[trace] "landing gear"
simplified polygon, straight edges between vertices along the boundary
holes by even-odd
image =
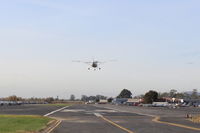
[[[94,71],[99,70],[101,70],[101,68],[88,68],[88,70],[89,70],[93,69]]]

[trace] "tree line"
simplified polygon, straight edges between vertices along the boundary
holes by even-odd
[[[133,98],[139,98],[143,99],[143,102],[146,103],[150,103],[158,101],[162,102],[166,100],[163,98],[169,98],[186,99],[200,99],[200,95],[197,90],[198,89],[193,89],[193,91],[189,92],[178,92],[177,90],[173,89],[172,89],[168,92],[158,93],[157,91],[151,90],[146,93],[143,95],[136,96]],[[123,89],[117,97],[118,98],[132,98],[132,94],[131,91],[127,90],[128,89]]]
[[[164,98],[169,98],[186,99],[200,99],[200,94],[197,89],[193,89],[192,91],[188,92],[178,92],[177,90],[173,89],[172,89],[168,92],[163,92],[163,93],[152,90],[149,91],[144,94],[132,97],[134,96],[131,95],[133,95],[131,91],[127,89],[123,89],[116,98],[130,98],[143,99],[143,102],[146,103],[150,103],[158,101],[164,101]],[[4,98],[0,98],[0,100],[13,101],[33,101],[46,102],[51,103],[55,101],[62,101],[65,99],[60,99],[51,97],[43,98],[33,98],[35,97],[29,98],[16,97],[15,95]],[[86,102],[90,101],[90,100],[95,102],[99,102],[101,98],[102,99],[106,100],[107,98],[108,102],[113,102],[111,101],[115,98],[111,97],[109,97],[101,95],[91,96],[82,95],[81,98],[82,99],[75,99],[75,95],[72,94],[69,100],[72,101],[79,100]]]
[[[4,98],[0,98],[0,100],[5,101],[19,101],[30,102],[28,101],[36,102],[34,101],[41,102],[46,102],[50,103],[59,99],[51,97],[43,98],[37,98],[33,97],[29,98],[25,98],[19,97],[15,95],[11,95],[13,96],[9,96]]]

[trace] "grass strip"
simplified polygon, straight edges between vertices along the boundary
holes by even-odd
[[[24,115],[0,115],[0,133],[33,133],[45,128],[47,125],[52,119],[47,117],[38,116]]]

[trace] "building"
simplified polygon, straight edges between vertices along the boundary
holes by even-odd
[[[116,98],[114,99],[113,99],[112,103],[117,105],[124,104],[128,101],[128,98]]]
[[[98,103],[101,104],[105,104],[109,102],[106,100],[100,99]]]
[[[135,99],[129,98],[126,103],[126,105],[133,106],[137,106],[143,101],[140,99]]]

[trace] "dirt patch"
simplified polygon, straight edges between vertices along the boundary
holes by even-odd
[[[196,115],[198,116],[193,116],[190,120],[195,123],[200,123],[200,115]]]

